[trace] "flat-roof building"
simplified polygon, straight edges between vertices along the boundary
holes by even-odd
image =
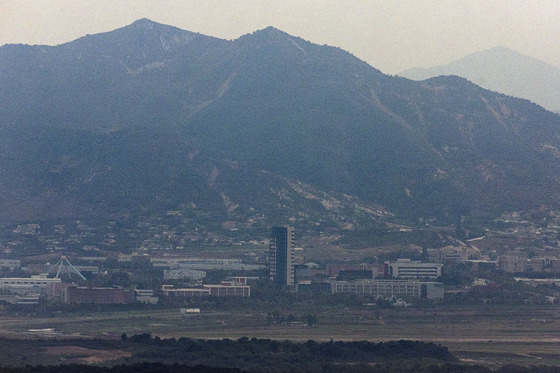
[[[435,279],[441,276],[441,270],[444,264],[438,263],[427,263],[415,261],[411,261],[410,259],[398,259],[397,262],[390,262],[386,263],[389,277],[408,279]]]
[[[247,285],[247,277],[234,277],[233,281],[224,281],[220,284],[214,285],[205,285],[201,288],[174,288],[173,285],[162,285],[162,291],[164,295],[172,297],[187,297],[210,296],[222,297],[223,296],[250,297],[251,293],[251,289],[249,285]]]
[[[46,288],[48,284],[53,283],[60,283],[62,279],[58,278],[49,278],[45,276],[33,276],[29,278],[0,278],[0,288],[8,290],[17,293],[22,293],[31,292],[44,294]]]
[[[332,293],[351,293],[363,295],[368,295],[377,297],[380,296],[386,298],[394,296],[429,299],[443,299],[444,295],[444,284],[437,282],[424,282],[413,280],[361,280],[357,281],[334,281],[330,283]]]

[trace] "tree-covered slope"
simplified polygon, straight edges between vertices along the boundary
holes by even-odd
[[[276,222],[295,216],[333,216],[340,213],[356,216],[356,211],[368,211],[369,220],[389,210],[403,216],[452,218],[459,212],[495,213],[505,210],[558,204],[560,117],[528,102],[488,91],[458,77],[442,77],[420,82],[385,75],[341,49],[316,45],[270,27],[229,42],[140,19],[126,28],[82,38],[56,47],[11,45],[0,47],[0,184],[3,219],[41,216],[146,212],[190,204],[217,215],[217,219],[246,219],[257,210]],[[326,211],[330,198],[339,202],[337,209]]]

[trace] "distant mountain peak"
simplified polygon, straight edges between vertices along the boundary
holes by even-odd
[[[517,97],[528,99],[551,110],[558,110],[560,106],[560,93],[557,88],[560,84],[560,69],[540,60],[503,46],[497,46],[492,48],[470,54],[445,65],[428,68],[414,68],[402,72],[397,75],[416,80],[422,80],[441,75],[458,75],[466,78],[476,84],[488,89]]]
[[[416,220],[425,216],[455,222],[456,214],[471,211],[482,214],[560,204],[560,137],[560,117],[527,102],[486,91],[460,77],[446,76],[420,83],[385,75],[339,48],[314,44],[270,26],[230,42],[141,19],[118,30],[89,36],[55,48],[0,48],[0,204],[0,224],[17,216],[26,221],[33,217],[125,214],[135,216],[184,207],[189,219],[225,229],[222,223],[232,221],[259,229],[296,216],[296,223],[309,228],[323,222],[350,229],[373,221],[365,215],[376,216],[377,206]],[[367,204],[344,203],[362,199]],[[335,191],[330,196],[320,190]]]
[[[171,30],[187,32],[176,27],[155,22],[147,18],[142,18],[135,21],[131,24],[127,26],[123,27],[123,29],[136,30],[153,30],[157,29],[164,30]]]
[[[510,48],[503,46],[493,46],[495,47],[488,48],[487,51],[502,51],[513,52],[517,54],[521,54],[520,53]]]
[[[146,25],[154,24],[157,23],[147,18],[142,18],[133,22],[132,25],[133,25],[141,26]]]
[[[280,35],[290,35],[285,32],[272,26],[269,26],[261,30],[256,31],[256,33],[262,32],[264,33]]]
[[[290,39],[299,39],[287,33],[272,26],[269,26],[263,29],[258,30],[250,34],[245,35],[240,38],[247,38],[260,39],[268,42],[272,42]]]

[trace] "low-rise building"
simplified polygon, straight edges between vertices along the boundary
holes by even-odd
[[[165,269],[163,277],[165,281],[166,280],[189,279],[192,280],[203,280],[206,276],[206,271],[195,270],[187,268],[177,268],[175,269]]]
[[[247,277],[234,277],[233,281],[223,281],[218,285],[205,285],[201,288],[174,288],[173,285],[162,285],[162,291],[164,295],[172,297],[187,297],[210,296],[214,296],[218,297],[225,296],[246,297],[250,297],[251,293],[250,287],[247,283]]]
[[[0,268],[8,268],[11,270],[15,269],[17,267],[21,267],[21,260],[17,259],[0,259]]]
[[[200,314],[200,308],[180,308],[180,314],[182,315],[199,314]]]
[[[67,303],[83,303],[106,304],[124,304],[133,302],[134,296],[132,289],[114,288],[86,287],[81,287],[74,285],[63,288],[62,300]]]
[[[210,296],[210,290],[206,288],[176,288],[172,285],[162,285],[162,292],[165,296],[172,297],[184,297],[189,298],[203,296]]]
[[[12,294],[8,294],[0,295],[0,300],[11,304],[26,305],[35,305],[39,303],[40,294],[29,293],[24,295]]]
[[[159,298],[155,296],[154,295],[154,291],[150,289],[136,289],[134,290],[135,296],[135,298],[137,302],[150,304],[157,304],[159,300]]]
[[[150,261],[154,267],[164,267],[172,269],[183,268],[187,269],[200,270],[261,270],[266,268],[266,266],[257,264],[248,264],[238,259],[212,259],[183,257],[161,257],[159,258],[151,258]]]
[[[331,293],[350,293],[388,298],[393,296],[428,299],[443,299],[444,295],[444,284],[437,282],[424,282],[412,280],[375,280],[346,281],[335,281],[331,282]]]
[[[39,276],[33,276],[29,278],[0,278],[0,288],[5,289],[11,292],[20,294],[31,293],[45,294],[46,288],[48,284],[53,283],[60,283],[62,279],[58,278],[50,278],[43,276],[37,275]]]
[[[498,257],[497,261],[499,270],[506,272],[513,273],[521,273],[526,271],[526,266],[527,262],[526,258],[519,257],[514,255],[505,255]]]
[[[435,279],[441,276],[441,271],[444,264],[438,263],[428,263],[416,261],[412,261],[409,259],[398,259],[397,262],[386,262],[386,273],[388,277],[408,279]]]
[[[111,304],[115,303],[120,304],[130,303],[134,301],[134,290],[121,288],[110,287],[83,287],[68,283],[50,283],[46,290],[46,295],[48,299],[60,301],[66,303],[83,303],[106,304]]]
[[[468,260],[468,253],[466,247],[461,246],[459,247],[451,246],[447,246],[439,249],[428,249],[427,251],[429,258],[429,260],[438,263],[457,263],[464,262]]]

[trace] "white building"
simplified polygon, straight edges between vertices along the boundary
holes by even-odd
[[[17,267],[21,267],[21,261],[17,259],[0,259],[0,268],[8,267],[11,271],[12,270]]]
[[[164,269],[164,280],[190,279],[191,280],[200,280],[206,277],[206,271],[195,270],[187,268],[178,268],[174,269]]]
[[[438,263],[427,263],[415,261],[411,261],[410,259],[398,259],[397,262],[387,263],[389,271],[389,275],[394,278],[415,279],[435,279],[441,276],[441,270],[444,264]]]
[[[30,278],[0,278],[0,288],[8,290],[12,292],[20,294],[29,293],[37,293],[44,294],[46,288],[48,284],[53,283],[61,283],[61,278],[48,278],[45,276],[33,276]]]
[[[155,296],[153,290],[149,289],[135,289],[135,300],[141,303],[153,304],[157,304],[159,300],[159,298]]]
[[[260,270],[266,268],[263,265],[247,264],[238,259],[208,259],[184,257],[165,257],[161,258],[151,258],[150,261],[154,267],[165,267],[173,269],[179,268],[183,268],[197,270]]]
[[[468,260],[468,252],[466,248],[462,247],[447,246],[440,249],[429,249],[427,250],[430,260],[434,262],[443,263],[455,263],[464,262]]]
[[[345,292],[363,295],[378,296],[386,298],[394,296],[403,297],[430,299],[443,299],[444,295],[444,284],[437,282],[425,282],[410,280],[361,280],[352,282],[344,281],[337,281],[331,282],[331,293],[343,293]]]

